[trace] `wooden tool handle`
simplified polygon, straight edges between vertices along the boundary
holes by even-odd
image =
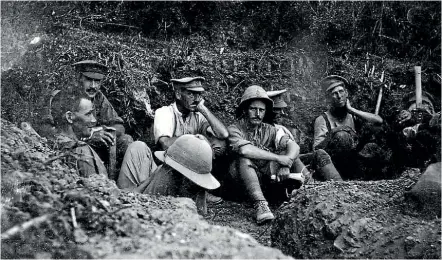
[[[422,104],[422,94],[421,75],[421,66],[416,66],[414,67],[415,75],[415,82],[416,104],[416,108],[420,108]]]

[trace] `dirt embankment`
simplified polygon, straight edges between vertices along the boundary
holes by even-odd
[[[2,119],[1,126],[2,208],[1,212],[2,258],[183,258],[288,258],[278,250],[263,246],[250,236],[231,228],[211,225],[198,215],[193,201],[185,198],[159,197],[130,193],[119,190],[113,182],[99,176],[84,178],[78,176],[74,167],[63,162],[63,158],[70,155],[58,153],[52,150],[39,138],[31,133],[27,133]]]
[[[441,259],[441,220],[436,216],[440,213],[434,211],[430,214],[418,212],[419,206],[408,200],[404,194],[418,179],[419,171],[406,171],[401,178],[395,180],[360,182],[331,182],[308,186],[300,190],[298,194],[278,212],[271,233],[272,245],[297,258],[388,258],[392,259],[417,258],[428,258]]]

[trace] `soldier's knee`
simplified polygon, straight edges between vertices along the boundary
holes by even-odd
[[[238,160],[238,164],[241,166],[249,166],[253,165],[252,161],[250,159],[243,157],[241,157],[236,160]]]
[[[339,131],[335,133],[334,136],[335,139],[343,140],[347,140],[352,138],[351,134],[346,131]]]
[[[122,144],[125,144],[127,146],[135,141],[133,139],[130,135],[126,134],[124,134],[120,136],[117,141]]]
[[[352,135],[349,133],[345,131],[339,131],[334,134],[334,135],[331,141],[331,143],[330,148],[334,150],[344,151],[353,149],[355,145],[355,142]]]
[[[324,150],[323,149],[319,149],[314,152],[314,163],[316,164],[317,168],[320,168],[326,165],[332,163],[330,155]]]
[[[144,149],[149,149],[149,148],[146,143],[145,143],[141,141],[135,141],[131,143],[128,147],[128,149],[132,150],[133,149],[137,150]]]
[[[324,150],[323,149],[319,149],[315,151],[314,154],[316,158],[319,158],[330,159],[330,155]]]

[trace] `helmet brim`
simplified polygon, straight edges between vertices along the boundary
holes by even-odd
[[[166,151],[156,151],[154,154],[159,160],[168,165],[174,169],[182,174],[196,184],[206,189],[211,190],[215,189],[219,187],[220,187],[220,183],[213,176],[210,172],[201,174],[195,172],[189,169],[175,161],[169,157],[165,156]]]

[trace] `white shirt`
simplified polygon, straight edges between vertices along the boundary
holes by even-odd
[[[182,113],[178,110],[175,102],[168,106],[164,106],[160,108],[155,111],[154,124],[154,133],[155,143],[157,143],[160,137],[178,137],[185,134],[201,134],[206,136],[209,131],[212,135],[213,132],[206,118],[199,112],[190,112],[187,117],[183,118]]]

